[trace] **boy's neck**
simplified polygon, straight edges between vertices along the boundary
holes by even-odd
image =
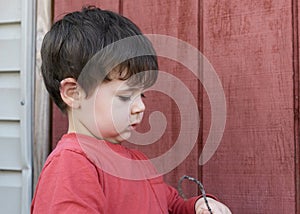
[[[86,127],[75,117],[74,116],[74,112],[73,114],[71,110],[68,110],[68,129],[67,133],[75,133],[88,136],[100,140],[104,140],[110,143],[115,144],[120,144],[122,143],[111,139],[103,139],[93,135],[92,133],[88,131]]]

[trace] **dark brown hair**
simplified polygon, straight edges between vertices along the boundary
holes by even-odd
[[[109,81],[117,76],[118,79],[125,80],[130,79],[131,84],[139,84],[145,88],[153,85],[156,80],[158,71],[157,57],[150,41],[144,36],[136,25],[127,18],[113,12],[90,6],[84,8],[80,11],[69,13],[53,25],[48,33],[44,37],[41,50],[42,62],[41,70],[46,87],[50,95],[59,108],[64,112],[66,111],[66,105],[61,98],[60,93],[60,82],[64,79],[70,77],[75,78],[88,95],[101,81]]]

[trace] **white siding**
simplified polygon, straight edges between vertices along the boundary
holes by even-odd
[[[21,99],[20,90],[20,76],[19,72],[0,72],[0,100],[5,101],[1,103],[0,108],[0,120],[20,120],[20,107],[21,109],[20,103],[19,103]]]
[[[0,170],[0,195],[1,213],[5,214],[16,213],[21,213],[21,207],[22,193],[22,173],[20,172],[8,171],[1,172]]]
[[[20,70],[20,39],[2,39],[4,40],[0,40],[0,48],[1,46],[0,53],[0,59],[1,59],[0,63],[1,65],[0,70],[3,71],[11,71]]]
[[[21,0],[10,0],[9,1],[5,0],[0,0],[1,11],[0,16],[0,23],[7,23],[16,22],[20,22],[22,18],[22,12],[21,7],[22,9]],[[22,0],[23,1],[28,1],[26,0]]]
[[[0,109],[0,214],[28,214],[30,205],[32,190],[31,145],[32,143],[32,118],[33,106],[32,108],[33,92],[34,68],[33,64],[34,54],[34,35],[35,0],[4,0],[0,0],[0,98],[1,102]]]
[[[0,169],[3,170],[22,170],[21,150],[20,137],[20,123],[18,122],[6,121],[0,121]],[[1,210],[1,205],[0,208]]]
[[[4,88],[0,87],[0,100],[6,100],[6,102],[1,103],[0,108],[0,118],[3,120],[20,120],[20,106],[19,101],[20,103],[20,89],[16,88]],[[17,105],[15,104],[18,103],[19,105]]]

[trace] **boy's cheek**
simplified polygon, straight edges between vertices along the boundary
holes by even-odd
[[[120,118],[128,118],[130,116],[131,112],[131,108],[130,103],[115,103],[115,105],[112,105],[111,108],[110,112],[113,119],[113,120],[117,122]]]

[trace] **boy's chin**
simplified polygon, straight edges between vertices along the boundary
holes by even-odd
[[[119,141],[122,142],[128,140],[131,136],[131,132],[127,132],[119,136]]]
[[[117,136],[112,140],[114,144],[115,143],[121,143],[129,139],[131,135],[131,132],[127,132],[123,133]]]

